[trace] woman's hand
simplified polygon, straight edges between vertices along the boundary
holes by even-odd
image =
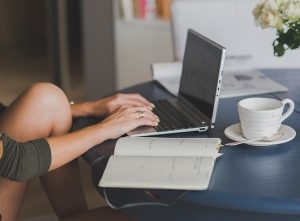
[[[144,106],[139,106],[141,107],[122,107],[118,109],[107,118],[99,124],[104,130],[105,136],[108,139],[115,139],[140,126],[157,126],[159,121],[158,116],[154,115],[152,111],[148,108]]]
[[[77,104],[72,105],[72,112],[74,117],[83,116],[104,116],[108,115],[112,113],[116,110],[122,107],[143,107],[147,108],[151,110],[154,108],[154,105],[139,94],[125,94],[119,93],[112,96],[94,101]]]
[[[138,94],[125,94],[119,93],[112,96],[102,99],[95,101],[94,106],[95,104],[94,113],[94,114],[98,116],[110,114],[119,108],[124,107],[146,107],[152,110],[153,106],[154,105],[145,99],[145,98]]]

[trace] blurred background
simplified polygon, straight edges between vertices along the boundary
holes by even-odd
[[[48,14],[53,13],[50,1],[30,0],[21,2],[14,0],[10,1],[6,0],[0,0],[0,73],[1,89],[0,100],[7,105],[22,90],[33,82],[42,81],[49,81],[61,84],[56,79],[57,73],[54,73],[53,63],[55,63],[51,58],[55,52],[51,52],[51,48],[55,47],[54,42],[57,40],[51,31],[51,26],[58,26],[51,24],[53,18]],[[83,84],[81,49],[81,33],[80,4],[78,0],[67,1],[66,10],[67,35],[69,63],[67,64],[70,68],[70,89],[68,92],[71,98],[82,99],[84,95]]]
[[[54,43],[57,39],[52,35],[50,26],[58,26],[53,24],[54,17],[48,14],[56,11],[50,8],[54,6],[49,1],[33,0],[22,1],[12,0],[0,0],[0,78],[1,86],[0,101],[7,105],[23,90],[32,83],[41,81],[54,82],[58,84],[62,83],[56,76],[61,73],[54,73],[55,68],[53,66],[60,62],[53,61],[52,56],[57,56],[51,47],[55,47]],[[66,92],[71,100],[81,101],[85,97],[84,90],[82,63],[82,53],[80,5],[78,0],[67,1],[65,8],[66,10],[67,36],[68,47],[69,85]],[[41,187],[38,179],[34,179],[31,183],[30,189],[21,212],[20,219],[30,218],[54,213],[47,198]],[[92,208],[103,204],[101,199],[94,189],[90,180],[90,168],[81,159],[80,163],[83,183],[90,207]]]
[[[10,0],[0,0],[0,79],[1,85],[0,102],[9,105],[18,94],[33,83],[43,81],[55,83],[62,88],[70,99],[76,102],[88,99],[93,99],[101,97],[120,89],[138,83],[151,80],[151,63],[159,61],[171,61],[173,57],[169,9],[171,1],[167,0],[132,1],[122,0],[103,1],[95,0],[28,0],[24,1]],[[25,219],[45,215],[53,216],[53,211],[37,179],[32,181],[20,218]],[[90,168],[84,161],[80,160],[82,179],[90,209],[105,204],[91,183]],[[164,4],[164,11],[162,17],[157,16],[150,10],[151,16],[135,11],[135,15],[128,18],[128,12],[125,11],[128,3],[138,4],[134,7],[141,7],[140,3],[149,3],[152,8],[159,2]]]

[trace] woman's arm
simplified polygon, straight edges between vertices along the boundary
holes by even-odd
[[[157,126],[159,121],[157,117],[146,107],[133,107],[129,108],[120,108],[102,122],[68,134],[56,137],[46,138],[49,144],[51,149],[52,161],[49,170],[55,169],[78,157],[94,146],[101,143],[106,140],[110,139],[114,139],[119,137],[136,128],[137,127],[145,125],[150,126]],[[139,114],[142,110],[143,115]]]
[[[3,133],[0,140],[3,151],[2,156],[0,159],[0,176],[8,178],[12,180],[19,181],[25,181],[33,177],[39,176],[47,172],[49,168],[51,161],[51,153],[50,148],[48,142],[44,139],[39,139],[26,142],[18,142],[4,134]]]
[[[51,163],[49,170],[53,170],[69,162],[78,157],[87,151],[92,147],[96,145],[101,143],[109,138],[105,133],[105,129],[102,125],[98,124],[96,125],[90,126],[80,130],[74,132],[59,136],[54,137],[50,137],[46,139],[49,144],[51,150],[51,154],[52,158]]]

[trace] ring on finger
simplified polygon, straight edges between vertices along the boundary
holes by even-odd
[[[138,109],[136,112],[140,114],[144,114],[145,111],[141,109]]]
[[[140,109],[136,111],[139,115],[139,118],[143,118],[144,116],[144,111]]]

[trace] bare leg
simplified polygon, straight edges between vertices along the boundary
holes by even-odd
[[[88,209],[83,190],[80,178],[78,161],[76,160],[66,165],[48,173],[41,177],[41,181],[46,191],[48,197],[57,215],[60,219],[75,215],[87,211]]]
[[[63,92],[54,85],[46,83],[39,83],[31,87],[19,96],[9,107],[1,117],[0,122],[0,131],[4,132],[13,138],[19,141],[24,141],[63,134],[69,132],[72,122],[72,118],[70,108],[67,100]],[[78,166],[75,161],[70,164],[46,175],[41,179],[55,210],[59,216],[64,217],[70,215],[70,207],[74,207],[78,212],[87,210],[87,206],[83,194],[78,173]],[[14,182],[0,177],[0,211],[5,221],[12,221],[16,220],[19,211],[23,202],[29,182]],[[50,178],[59,179],[56,181],[50,181]],[[55,198],[56,196],[61,196],[57,201]],[[65,203],[57,205],[58,201]],[[75,205],[71,202],[80,202]],[[74,187],[74,183],[78,183],[78,185]],[[62,177],[67,177],[65,178],[62,183]],[[73,188],[79,188],[77,191]],[[47,182],[51,182],[48,186]]]
[[[12,221],[16,220],[17,216],[23,202],[25,195],[27,191],[29,182],[17,182],[9,181],[8,179],[0,178],[0,214],[2,215],[3,221]]]

